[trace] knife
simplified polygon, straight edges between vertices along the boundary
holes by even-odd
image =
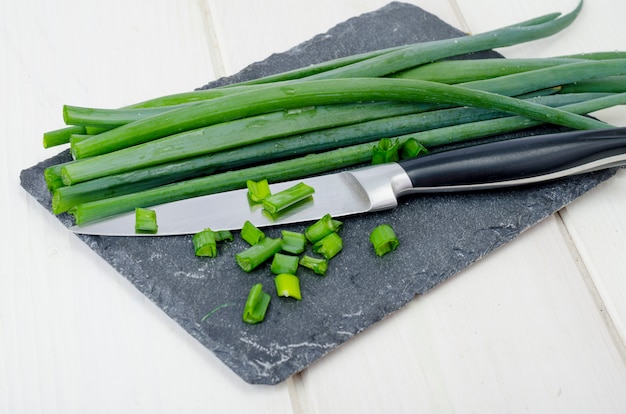
[[[370,166],[348,171],[272,184],[270,188],[273,194],[303,181],[315,190],[312,197],[292,207],[277,217],[271,217],[260,206],[249,203],[246,189],[231,191],[183,200],[150,207],[156,211],[159,230],[157,236],[193,234],[207,228],[215,230],[238,230],[247,219],[258,227],[316,220],[327,214],[336,217],[372,212],[397,207],[398,198],[412,194],[482,190],[532,184],[626,164],[626,127],[530,136],[481,144],[439,152],[403,161]],[[82,234],[117,236],[155,236],[135,233],[135,213],[131,212],[100,221],[69,228],[74,232]]]

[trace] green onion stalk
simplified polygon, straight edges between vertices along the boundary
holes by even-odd
[[[273,182],[294,179],[370,162],[372,155],[372,143],[365,143],[281,161],[230,171],[170,184],[146,190],[79,204],[72,207],[69,211],[74,217],[78,225],[113,215],[125,212],[138,206],[149,206],[222,191],[245,188],[247,180],[257,180],[266,179]],[[507,117],[506,125],[500,125],[485,131],[485,121],[478,125],[472,123],[456,128],[458,132],[464,132],[457,137],[444,128],[429,132],[430,136],[423,140],[418,136],[414,137],[426,147],[450,143],[450,137],[456,137],[459,142],[469,139],[513,131],[542,124],[522,117]],[[626,103],[626,94],[619,94],[567,106],[564,109],[585,113],[592,112],[603,108]],[[415,136],[411,135],[404,138],[401,142]]]

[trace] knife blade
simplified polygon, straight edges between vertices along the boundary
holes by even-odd
[[[225,192],[168,203],[150,207],[156,211],[159,229],[157,235],[135,234],[135,213],[131,212],[93,223],[70,227],[72,231],[81,234],[116,236],[160,236],[192,234],[207,228],[215,230],[238,230],[247,219],[259,227],[317,220],[327,214],[336,217],[372,212],[396,207],[400,198],[411,194],[483,190],[532,184],[626,164],[626,128],[609,128],[597,130],[568,132],[531,136],[470,146],[436,153],[399,162],[365,167],[353,170],[272,184],[270,188],[273,194],[303,181],[315,190],[313,196],[276,217],[268,215],[259,204],[250,204],[246,189]]]

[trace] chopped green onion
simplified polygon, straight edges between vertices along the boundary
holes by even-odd
[[[271,299],[269,295],[262,290],[262,284],[259,283],[254,285],[251,289],[244,307],[242,318],[244,322],[251,324],[255,324],[263,321]]]
[[[399,245],[399,241],[393,229],[390,225],[386,224],[381,224],[372,231],[370,235],[370,241],[374,248],[375,252],[377,256],[382,256],[390,252],[395,250]]]
[[[231,232],[227,230],[219,230],[221,231],[216,231],[214,232],[215,236],[215,240],[219,242],[220,241],[234,241],[234,238]]]
[[[343,247],[343,242],[341,238],[337,233],[334,232],[329,234],[322,239],[316,242],[313,246],[313,252],[320,254],[327,260],[329,260],[339,253]]]
[[[400,154],[402,159],[408,159],[427,154],[429,153],[428,149],[414,138],[409,138],[401,145]]]
[[[265,238],[264,232],[258,228],[252,223],[247,219],[241,230],[241,236],[247,243],[251,245],[255,245]]]
[[[247,180],[246,184],[248,189],[248,195],[251,201],[258,203],[271,195],[269,184],[267,178],[259,181]]]
[[[274,282],[275,280],[276,291],[278,296],[287,297],[291,297],[298,300],[302,300],[299,279],[299,278],[293,274],[283,273],[276,276]]]
[[[304,252],[306,245],[306,239],[305,234],[286,230],[281,230],[282,238],[282,250],[290,253],[297,254]]]
[[[139,234],[156,234],[158,230],[156,211],[148,209],[142,208],[135,208],[135,232]]]
[[[275,274],[288,273],[292,274],[296,274],[298,266],[298,261],[299,261],[297,256],[288,255],[280,253],[276,253],[273,258],[271,266],[271,272]]]
[[[196,257],[197,256],[210,257],[215,257],[217,254],[217,246],[216,233],[211,230],[212,229],[207,228],[193,235],[192,240]]]
[[[302,266],[311,270],[315,273],[319,275],[325,275],[326,271],[327,271],[328,263],[326,259],[319,258],[315,258],[307,255],[305,255],[300,258],[299,263]]]
[[[330,214],[327,214],[313,224],[306,228],[305,233],[306,238],[312,243],[315,243],[331,233],[336,232],[340,230],[343,224],[341,221],[336,220],[332,218]]]
[[[293,205],[298,203],[310,197],[314,192],[313,188],[301,181],[300,183],[274,194],[261,201],[265,210],[274,215]]]
[[[281,240],[267,237],[261,240],[256,244],[235,255],[236,260],[239,266],[246,272],[250,272],[257,267],[272,257],[281,250]]]
[[[395,162],[399,160],[400,143],[398,139],[383,138],[374,146],[372,156],[372,165],[381,164],[391,162]]]

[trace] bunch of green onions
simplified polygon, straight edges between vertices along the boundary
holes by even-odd
[[[546,124],[578,129],[609,128],[608,124],[584,115],[626,102],[626,52],[591,53],[553,58],[445,60],[454,56],[513,45],[550,36],[568,27],[581,11],[582,3],[566,16],[555,13],[480,34],[392,48],[342,58],[301,69],[234,85],[165,96],[117,109],[105,109],[65,106],[63,112],[66,128],[44,133],[44,147],[69,144],[74,160],[45,169],[46,182],[53,193],[52,207],[55,214],[70,212],[78,225],[132,210],[191,197],[246,187],[248,180],[272,182],[295,179],[370,162],[375,142],[387,137],[401,142],[416,141],[427,149]]]

